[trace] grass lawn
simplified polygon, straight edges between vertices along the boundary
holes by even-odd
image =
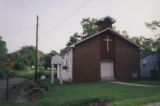
[[[22,77],[28,79],[33,79],[34,77],[34,75],[35,71],[33,70],[27,70],[25,71],[17,71],[16,76],[17,77]]]
[[[142,80],[140,81],[130,81],[130,83],[145,84],[148,85],[156,85],[160,86],[160,80]]]
[[[19,77],[27,79],[34,79],[35,70],[26,70],[22,71],[10,70],[8,75],[9,77],[9,79],[15,78]],[[38,77],[40,78],[41,75],[47,75],[45,76],[50,77],[50,70],[46,70],[42,69],[38,71]],[[0,77],[0,81],[2,81],[6,79],[6,72],[4,72],[4,73],[3,77],[4,76],[2,80]]]
[[[18,106],[56,106],[54,105],[66,106],[82,104],[95,99],[101,99],[99,98],[105,99],[110,102],[109,106],[132,106],[139,105],[151,102],[160,101],[160,88],[158,87],[153,88],[139,87],[124,85],[115,84],[104,82],[85,83],[79,84],[68,84],[62,85],[62,86],[57,83],[55,85],[51,86],[50,84],[50,80],[46,80],[42,82],[45,85],[49,87],[50,92],[45,94],[43,99],[38,100],[34,102],[14,104],[6,102],[0,102],[0,106],[11,106],[9,105]]]

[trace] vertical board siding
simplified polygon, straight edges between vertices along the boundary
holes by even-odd
[[[87,40],[81,43],[77,44],[75,48],[73,48],[73,83],[85,82],[100,81],[100,64],[101,60],[105,59],[109,59],[113,60],[114,64],[114,77],[119,80],[129,80],[134,79],[132,76],[133,73],[137,73],[138,77],[136,78],[138,79],[141,77],[140,72],[140,63],[139,65],[140,60],[139,49],[130,43],[120,38],[113,34],[112,34],[108,31],[101,33],[100,35]],[[111,40],[112,38],[112,42],[109,42],[109,52],[107,52],[107,45],[105,41],[104,43],[104,38],[105,40],[107,35]]]
[[[95,37],[97,38],[93,38],[87,41],[76,46],[77,47],[73,49],[73,83],[83,82],[87,82],[98,81],[100,80],[100,51],[99,44],[100,46],[100,41],[99,37]]]
[[[139,65],[140,58],[140,54],[138,49],[129,43],[124,41],[121,39],[117,37],[116,36],[115,43],[115,48],[116,46],[115,55],[115,63],[116,75],[115,75],[118,80],[128,80],[135,79],[132,76],[133,73],[137,73],[138,77],[139,80],[140,76],[140,63]]]

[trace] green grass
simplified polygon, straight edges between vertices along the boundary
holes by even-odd
[[[38,100],[34,102],[28,103],[26,103],[12,104],[14,106],[51,106],[62,105],[69,106],[74,104],[75,105],[79,105],[95,99],[99,99],[104,98],[108,101],[110,102],[109,106],[132,106],[144,104],[151,102],[160,101],[160,88],[158,87],[150,87],[152,88],[146,87],[140,87],[125,85],[115,84],[104,82],[85,83],[79,84],[69,84],[59,85],[57,81],[56,80],[56,84],[52,86],[50,84],[50,79],[43,81],[42,83],[49,88],[50,92],[45,94],[43,99]],[[4,102],[0,102],[0,105],[5,106],[10,106],[11,104],[12,103]]]
[[[145,84],[148,85],[156,85],[160,86],[160,80],[141,80],[139,81],[130,81],[130,83]]]
[[[34,79],[35,71],[36,70],[27,70],[25,71],[16,71],[16,73],[15,77],[21,77],[27,79]],[[44,75],[48,78],[50,78],[51,74],[50,76],[51,72],[52,71],[48,70],[40,69],[38,72],[38,77],[39,79],[41,75]],[[56,72],[55,73],[56,75]]]
[[[22,71],[10,70],[8,74],[8,75],[10,79],[13,78],[19,77],[27,79],[34,79],[35,71],[36,70],[26,70]],[[41,75],[45,75],[46,77],[50,77],[50,70],[48,70],[40,69],[38,72],[38,77],[39,79]],[[3,70],[1,74],[3,74],[3,78],[0,77],[0,81],[2,81],[6,79],[6,72],[4,71]],[[56,72],[55,73],[56,75]]]
[[[17,77],[21,77],[27,79],[33,79],[34,77],[34,70],[27,70],[25,71],[17,71],[16,76]]]

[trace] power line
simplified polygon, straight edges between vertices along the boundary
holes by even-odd
[[[49,29],[49,30],[42,34],[41,35],[39,38],[41,38],[45,35],[54,30],[59,26],[65,22],[65,21],[69,19],[76,14],[83,8],[87,5],[89,5],[87,4],[91,1],[90,0],[86,0],[88,1],[84,3],[80,6],[74,11],[70,14],[57,24],[53,27]]]
[[[45,37],[43,36],[54,30],[59,26],[69,19],[76,14],[83,8],[89,4],[90,0],[86,0],[86,2],[85,2],[77,8],[77,9],[67,16],[61,21],[47,31],[45,33],[41,34],[42,35],[38,38],[41,39],[43,37]],[[26,27],[20,31],[14,31],[16,32],[9,33],[2,37],[4,38],[12,36],[20,33],[25,32],[25,31],[35,27],[35,25],[31,25],[31,26]],[[52,39],[49,39],[46,37],[49,41],[51,43],[53,43]]]
[[[52,41],[49,37],[43,37],[48,41],[50,41],[44,44],[47,44],[50,48],[54,48],[53,47],[52,45],[57,46],[57,44]],[[48,45],[48,43],[49,43],[49,44]]]
[[[4,38],[9,37],[15,35],[19,33],[25,32],[25,31],[30,29],[34,27],[36,25],[31,25],[26,27],[20,31],[16,31],[11,33],[9,33],[2,37]]]

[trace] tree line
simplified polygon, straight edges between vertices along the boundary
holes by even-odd
[[[145,48],[145,50],[141,52],[141,55],[148,53],[152,51],[160,51],[160,32],[158,32],[160,29],[160,21],[153,21],[149,23],[147,22],[144,23],[145,25],[149,30],[157,32],[156,34],[151,35],[150,39],[143,36],[136,36],[132,37],[129,35],[128,35],[127,31],[123,30],[124,31],[118,31],[120,30],[116,29],[116,26],[114,26],[111,28],[115,30],[119,33],[126,38],[136,43],[144,48]],[[81,25],[83,29],[83,32],[79,34],[80,33],[75,33],[71,36],[70,37],[68,42],[67,43],[65,48],[61,49],[60,53],[64,53],[67,48],[73,44],[78,42],[79,41],[95,34],[98,32],[98,28],[95,24],[97,21],[97,19],[93,18],[85,18],[81,21]]]
[[[12,53],[7,53],[7,51],[8,51],[6,46],[6,42],[2,40],[1,36],[0,39],[0,62],[2,62],[4,58],[8,56],[9,57],[16,63],[14,67],[13,68],[13,69],[18,70],[27,70],[29,67],[29,69],[34,68],[35,64],[35,56],[36,50],[34,46],[25,46],[21,48],[22,49],[16,51]],[[39,67],[42,67],[46,69],[51,67],[51,57],[55,55],[56,54],[58,53],[54,50],[53,49],[50,53],[46,53],[46,54],[41,51],[38,51],[39,57]],[[2,68],[0,69],[1,71],[2,69]]]

